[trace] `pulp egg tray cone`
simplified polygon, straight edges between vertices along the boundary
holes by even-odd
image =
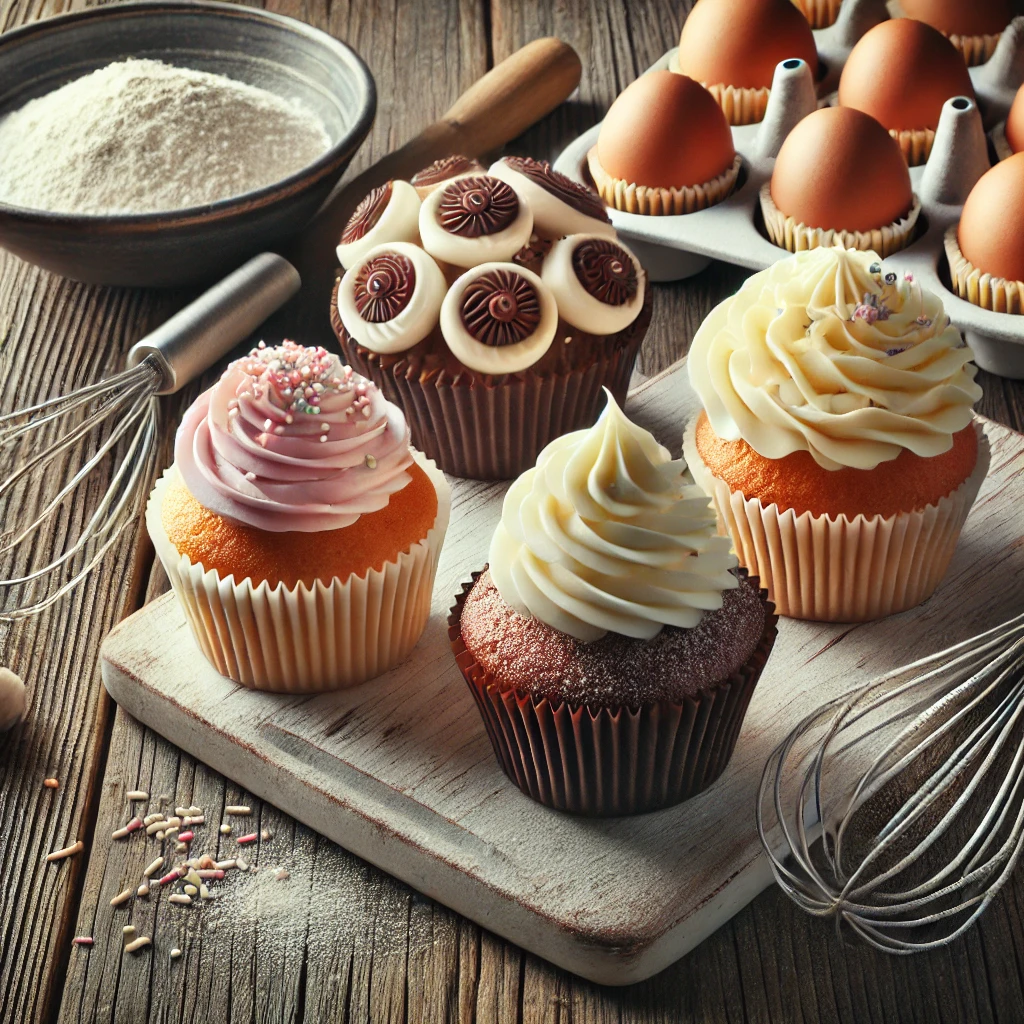
[[[736,191],[721,203],[693,213],[673,216],[647,216],[611,209],[607,210],[618,233],[634,250],[654,281],[678,280],[699,273],[715,259],[760,271],[791,254],[769,240],[758,198],[762,187],[770,180],[776,156],[787,135],[800,120],[833,97],[843,65],[857,39],[888,16],[884,0],[844,0],[835,25],[813,32],[823,67],[817,82],[802,59],[786,59],[777,65],[765,115],[761,123],[732,127],[733,141],[742,163]],[[997,157],[984,128],[1003,121],[1017,89],[1024,80],[1024,19],[1021,15],[1005,29],[990,60],[969,70],[979,102],[963,96],[949,99],[943,108],[930,156],[923,165],[910,168],[911,183],[921,207],[911,244],[885,258],[886,270],[912,274],[922,285],[940,296],[951,319],[965,335],[979,367],[1001,376],[1024,380],[1024,316],[990,311],[961,299],[951,290],[949,268],[943,240],[948,227],[958,222],[964,201],[975,183]],[[555,169],[578,181],[590,184],[586,156],[597,141],[600,123],[572,142],[555,161]],[[648,70],[675,69],[677,51],[673,48]]]

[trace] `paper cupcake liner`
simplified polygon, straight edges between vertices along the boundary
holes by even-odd
[[[803,12],[812,29],[822,29],[830,26],[837,21],[841,0],[793,0],[794,4]]]
[[[761,210],[769,239],[776,245],[795,253],[820,247],[830,247],[837,244],[862,251],[872,250],[885,258],[911,244],[921,209],[920,201],[915,194],[914,205],[907,216],[886,226],[868,231],[850,231],[810,227],[782,213],[775,204],[770,192],[770,182],[765,182],[760,191]]]
[[[977,306],[996,312],[1015,314],[1024,314],[1024,282],[1005,279],[980,271],[962,254],[957,237],[957,225],[953,224],[946,230],[944,242],[953,290],[961,298]]]
[[[172,465],[157,482],[146,507],[146,526],[197,642],[207,659],[220,673],[249,688],[277,692],[298,693],[336,690],[364,683],[404,660],[418,641],[428,618],[437,564],[450,513],[450,491],[442,473],[417,453],[417,460],[435,486],[438,500],[438,514],[426,537],[379,570],[371,569],[365,576],[289,588],[227,577],[192,561],[172,544],[161,522],[160,508],[166,488],[179,471]]]
[[[740,88],[720,83],[701,83],[714,97],[723,111],[729,124],[733,126],[739,126],[757,123],[763,120],[770,95],[770,89],[766,87],[758,88]]]
[[[1014,155],[1014,152],[1010,146],[1005,133],[1006,124],[1005,120],[1000,122],[994,127],[990,133],[990,137],[998,159],[1000,161],[1007,159]]]
[[[834,622],[867,621],[903,611],[920,604],[933,593],[946,572],[965,521],[989,467],[990,453],[987,438],[976,423],[979,441],[977,465],[966,481],[949,495],[923,509],[887,517],[859,515],[852,519],[787,510],[781,513],[775,503],[766,507],[756,498],[748,499],[712,473],[699,456],[695,442],[696,420],[691,421],[684,434],[683,454],[697,484],[711,496],[719,519],[719,532],[730,537],[740,562],[766,586],[780,616]]]
[[[947,38],[959,50],[968,66],[973,67],[987,62],[993,55],[1001,37],[1001,33],[963,36],[951,33]]]
[[[449,637],[455,658],[482,715],[487,734],[503,771],[526,795],[547,806],[572,813],[598,817],[637,814],[672,806],[706,789],[721,775],[730,760],[752,695],[775,640],[778,619],[764,589],[759,591],[766,608],[765,632],[748,662],[728,679],[680,702],[660,701],[634,707],[607,708],[554,702],[519,690],[501,688],[490,673],[479,664],[462,641],[460,625],[464,602],[480,573],[476,571],[457,596],[449,617]]]
[[[425,372],[423,359],[411,351],[407,357],[383,365],[379,356],[354,342],[344,330],[334,304],[330,315],[345,360],[359,373],[375,382],[389,400],[401,406],[411,429],[412,443],[448,474],[480,480],[512,479],[534,465],[541,450],[560,435],[593,425],[604,406],[603,388],[607,387],[621,406],[625,403],[635,363],[650,321],[653,296],[649,286],[641,312],[624,333],[623,341],[595,338],[591,343],[594,358],[586,366],[560,373],[544,373],[530,369],[498,378],[466,372],[455,381],[447,372]]]
[[[898,143],[908,166],[920,166],[926,162],[931,152],[935,137],[935,131],[931,129],[919,129],[905,130],[889,129],[889,133]]]
[[[678,188],[658,188],[630,183],[612,177],[603,168],[597,158],[595,146],[588,154],[588,166],[598,192],[607,205],[622,211],[636,214],[654,216],[687,214],[713,206],[727,198],[735,188],[742,162],[738,153],[729,168],[717,177],[701,185]]]

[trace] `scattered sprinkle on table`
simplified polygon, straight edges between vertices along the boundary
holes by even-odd
[[[171,895],[167,900],[171,903],[181,905],[191,905],[193,901],[189,895],[182,893],[176,893]]]
[[[43,787],[51,789],[55,789],[59,788],[59,780],[55,778],[51,777],[43,780]]]
[[[175,947],[171,949],[170,954],[170,959],[176,959],[182,956],[182,952],[180,948]]]
[[[76,855],[84,848],[83,840],[79,840],[70,846],[50,853],[45,858],[47,862],[54,862]]]
[[[225,813],[229,815],[238,816],[246,816],[251,814],[251,807],[244,805],[229,805],[225,807]]]
[[[110,900],[110,906],[115,907],[119,906],[127,901],[132,896],[133,892],[132,888],[129,887],[118,894]]]
[[[142,790],[131,790],[126,795],[127,800],[131,802],[142,801],[148,801],[149,797],[149,793]]]
[[[237,841],[240,845],[251,843],[257,840],[259,837],[257,833],[252,833],[238,838]]]
[[[221,834],[228,835],[232,832],[232,826],[226,823],[222,823],[219,830]]]
[[[164,856],[159,856],[147,865],[143,872],[144,876],[148,878],[152,877],[164,864]]]
[[[72,940],[74,945],[78,946],[91,947],[94,943],[93,937],[89,936],[77,936]]]
[[[127,944],[124,948],[125,952],[133,953],[151,945],[151,939],[147,936],[142,936]]]

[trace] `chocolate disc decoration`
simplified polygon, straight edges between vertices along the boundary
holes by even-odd
[[[603,202],[597,193],[559,172],[553,170],[548,161],[539,161],[528,157],[506,156],[503,161],[507,166],[541,187],[583,215],[608,223],[610,220]]]
[[[467,286],[462,300],[461,315],[462,321],[469,334],[483,344],[494,347],[517,344],[535,332],[541,320],[540,302],[535,288],[525,277],[512,271],[494,270],[474,280]]]
[[[341,236],[341,243],[346,246],[364,237],[379,221],[391,198],[393,185],[390,181],[371,190],[360,202],[347,223]]]
[[[457,179],[444,188],[438,209],[438,221],[447,232],[464,237],[473,238],[494,234],[510,226],[515,220],[519,211],[519,202],[515,192],[508,184],[490,176],[476,176]]]
[[[638,289],[638,278],[634,263],[627,252],[611,241],[594,238],[580,242],[572,253],[572,266],[577,278],[587,293],[607,305],[620,306],[632,301],[636,297]]]
[[[366,262],[357,273],[354,285],[354,300],[357,311],[364,320],[373,323],[383,323],[395,319],[408,305],[416,284],[415,269],[410,259],[400,253],[388,252],[375,257]]]
[[[421,187],[435,185],[446,181],[460,174],[473,171],[483,171],[483,167],[478,161],[459,154],[445,157],[435,161],[427,167],[419,171],[409,180],[414,187]]]

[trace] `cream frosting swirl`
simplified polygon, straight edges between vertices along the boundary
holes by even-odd
[[[229,365],[222,378],[187,410],[175,438],[175,461],[188,489],[202,505],[223,517],[270,532],[315,532],[350,526],[360,515],[384,508],[391,496],[411,480],[407,471],[413,461],[408,427],[400,408],[387,401],[377,387],[322,348],[308,348],[286,340],[279,346],[261,347]]]
[[[722,591],[739,585],[731,571],[738,563],[728,538],[716,535],[715,517],[706,494],[688,480],[685,461],[676,459],[647,431],[629,421],[606,390],[607,405],[595,426],[558,437],[541,452],[536,466],[519,477],[508,490],[489,554],[491,576],[503,600],[523,616],[533,617],[584,642],[596,641],[609,631],[648,640],[666,625],[692,629],[706,611],[722,608]]]
[[[715,433],[727,442],[742,439],[764,458],[777,459],[804,449],[825,469],[854,468],[869,470],[907,450],[928,458],[951,449],[953,434],[970,424],[973,404],[981,397],[971,351],[950,321],[938,296],[921,288],[912,276],[886,272],[877,253],[821,247],[788,258],[749,278],[738,293],[715,308],[696,333],[688,360],[689,378],[702,401]]]

